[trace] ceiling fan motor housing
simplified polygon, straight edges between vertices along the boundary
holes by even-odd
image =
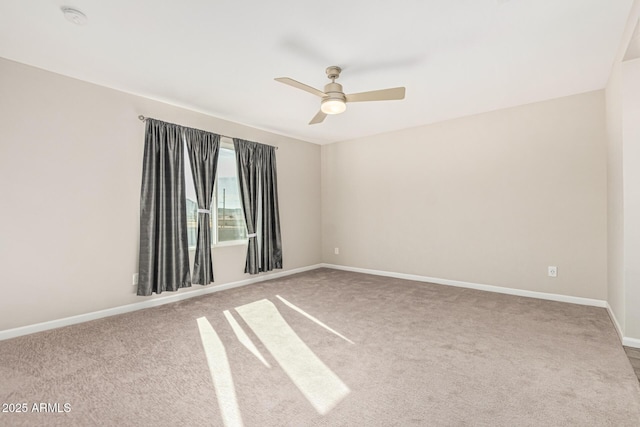
[[[346,97],[343,91],[342,85],[338,83],[332,82],[325,85],[324,90],[326,97],[323,99],[339,99],[346,102]]]
[[[346,103],[346,97],[343,91],[342,85],[335,82],[335,79],[339,78],[341,70],[341,68],[337,66],[330,66],[325,70],[328,77],[332,82],[325,85],[324,90],[326,96],[323,98],[323,102],[326,100],[340,100]]]

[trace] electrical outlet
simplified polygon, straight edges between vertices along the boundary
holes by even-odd
[[[339,248],[335,247],[337,248],[334,248],[334,253],[335,255],[339,255]]]
[[[548,266],[548,276],[551,277],[557,277],[558,270],[556,266]]]
[[[133,275],[132,284],[134,285],[138,285],[138,273],[134,273]]]

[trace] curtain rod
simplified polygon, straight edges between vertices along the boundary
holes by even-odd
[[[151,117],[146,117],[142,115],[140,115],[139,114],[138,119],[144,122],[145,121]],[[227,138],[231,139],[234,139],[234,137],[232,137],[224,135],[220,135],[218,136]],[[274,146],[267,144],[262,144],[263,145],[267,145],[273,147],[277,150],[278,150],[278,146]],[[258,143],[260,144],[262,143]]]

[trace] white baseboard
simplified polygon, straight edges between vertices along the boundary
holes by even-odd
[[[629,347],[638,348],[640,349],[640,339],[625,337],[622,340],[622,344],[625,346]]]
[[[438,284],[513,295],[582,305],[600,307],[606,309],[611,319],[615,329],[621,341],[622,345],[629,347],[640,348],[640,339],[625,337],[622,329],[608,302],[604,300],[601,300],[547,293],[510,288],[445,279],[408,274],[353,267],[323,263],[320,267],[375,275]]]
[[[437,284],[492,292],[554,301],[606,308],[607,302],[603,300],[585,298],[517,289],[497,286],[445,279],[416,275],[383,271],[329,264],[322,264],[322,267],[340,270],[363,273],[375,275]]]
[[[624,346],[624,337],[622,329],[620,325],[616,316],[608,302],[607,301],[606,307],[607,311],[612,322],[615,328],[619,338],[621,342]]]
[[[619,323],[607,301],[531,291],[445,279],[409,274],[376,270],[323,263],[290,270],[265,274],[247,279],[219,285],[210,285],[196,290],[159,297],[154,299],[98,311],[6,330],[0,331],[0,341],[20,336],[85,322],[93,320],[166,304],[212,293],[300,273],[320,268],[327,268],[409,280],[506,294],[569,303],[606,308],[623,345],[629,347],[640,348],[640,339],[625,337]]]
[[[317,264],[286,271],[267,273],[247,279],[219,285],[209,285],[197,290],[192,290],[188,292],[171,294],[153,299],[93,312],[73,316],[16,328],[0,331],[0,341],[20,336],[85,322],[97,319],[116,315],[162,305],[203,295],[248,285],[312,270],[320,268],[322,264]]]

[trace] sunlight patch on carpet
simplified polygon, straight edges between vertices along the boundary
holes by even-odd
[[[289,307],[311,320],[320,326],[331,332],[341,338],[354,345],[354,342],[338,332],[328,326],[313,316],[309,314],[295,305],[291,303],[282,297],[278,295],[275,296]]]
[[[242,345],[246,348],[260,360],[267,368],[271,368],[270,364],[266,361],[260,352],[256,347],[250,338],[245,332],[232,315],[228,310],[224,310],[224,315],[232,328],[236,336]]]
[[[319,414],[326,414],[351,391],[331,369],[326,366],[307,346],[285,320],[272,302],[265,299],[238,307],[236,310],[268,350],[290,378]]]
[[[225,348],[217,333],[205,317],[199,317],[197,322],[202,342],[213,381],[220,410],[225,427],[243,426],[243,423],[237,401],[233,379]]]

